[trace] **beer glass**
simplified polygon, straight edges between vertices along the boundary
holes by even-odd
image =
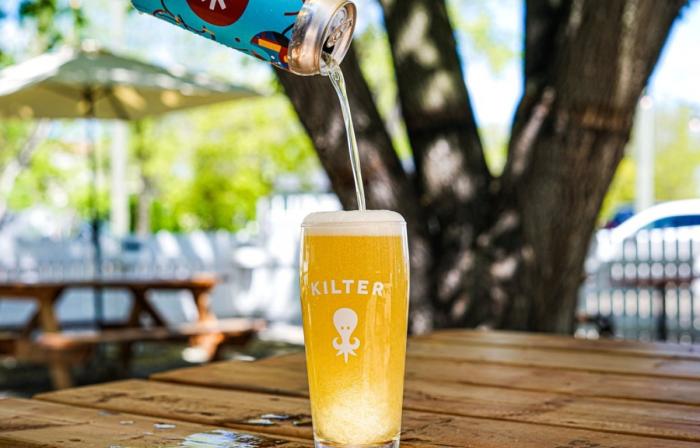
[[[398,447],[401,423],[406,344],[409,285],[409,263],[405,220],[396,213],[385,211],[355,211],[311,214],[303,223],[300,274],[301,296],[309,387],[316,447]]]

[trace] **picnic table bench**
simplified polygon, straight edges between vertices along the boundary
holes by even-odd
[[[618,341],[583,341],[566,337],[497,332],[447,331],[409,340],[404,407],[402,447],[538,448],[696,448],[700,446],[700,347]],[[300,353],[251,362],[226,362],[156,374],[149,380],[131,380],[42,394],[32,400],[8,399],[0,402],[0,447],[191,447],[312,447],[312,434],[304,356]]]
[[[37,308],[24,326],[12,332],[0,332],[0,353],[10,354],[21,360],[48,364],[55,389],[67,388],[72,385],[70,366],[85,360],[94,346],[107,343],[119,343],[122,347],[122,361],[126,366],[130,358],[131,344],[135,342],[174,340],[189,340],[191,345],[201,348],[208,358],[215,358],[221,344],[226,341],[242,343],[264,328],[265,322],[261,320],[236,319],[218,320],[210,309],[209,294],[218,281],[213,276],[200,276],[186,279],[126,279],[24,283],[0,283],[0,299],[9,298],[37,302]],[[65,331],[61,326],[56,315],[56,305],[63,292],[68,288],[121,289],[129,291],[133,298],[126,322],[114,324],[99,323],[99,328],[91,331]],[[169,325],[148,300],[148,293],[155,290],[164,291],[186,290],[190,292],[199,315],[196,322],[178,325]],[[152,322],[152,326],[145,326],[143,319],[146,315]],[[34,335],[39,330],[39,336]]]

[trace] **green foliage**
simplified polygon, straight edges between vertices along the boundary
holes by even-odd
[[[70,37],[85,27],[86,23],[82,10],[70,7],[69,2],[54,0],[22,0],[15,11],[9,11],[7,5],[0,6],[0,21],[15,15],[19,16],[24,30],[33,36],[32,43],[25,53],[18,55],[12,54],[0,44],[0,67],[11,64],[19,57],[23,59],[36,55],[68,41]],[[60,170],[53,166],[49,149],[51,142],[45,142],[30,159],[30,169],[24,170],[18,178],[10,196],[6,199],[9,206],[15,209],[21,209],[42,201],[50,202],[49,193],[55,190],[55,180],[60,179]],[[0,124],[0,176],[11,161],[15,159],[35,126],[31,121],[3,120]]]
[[[156,198],[151,208],[152,230],[239,229],[255,217],[256,205],[259,198],[270,193],[280,175],[289,174],[298,176],[302,190],[309,186],[305,180],[310,172],[318,167],[310,141],[295,118],[293,109],[284,96],[275,96],[202,109],[169,118],[160,122],[148,122],[141,125],[140,138],[134,138],[132,155],[135,171],[140,172],[141,182],[148,183]]]
[[[17,13],[26,31],[32,29],[35,35],[33,49],[33,53],[40,53],[66,43],[76,44],[81,32],[87,25],[87,19],[82,8],[76,7],[77,3],[66,0],[22,0],[19,4]]]
[[[689,124],[692,116],[690,108],[682,107],[674,111],[662,111],[657,120],[657,153],[655,159],[655,182],[656,198],[658,202],[679,199],[698,198],[700,188],[698,176],[700,165],[700,136],[691,134]]]
[[[636,165],[634,160],[630,157],[625,157],[620,164],[607,195],[604,200],[599,216],[599,224],[603,225],[611,219],[621,206],[634,204],[635,198]]]
[[[188,190],[182,199],[187,203],[188,216],[196,228],[212,229],[232,229],[241,227],[249,220],[255,216],[255,200],[269,192],[271,186],[261,175],[259,162],[253,157],[249,159],[237,157],[224,146],[208,145],[197,148],[194,164],[194,175]]]
[[[14,158],[16,154],[21,148],[32,129],[32,124],[25,121],[15,120],[4,120],[0,122],[0,168],[7,164],[10,160]]]
[[[86,178],[86,173],[80,162],[85,159],[83,148],[75,145],[62,143],[50,137],[40,144],[33,154],[31,161],[31,168],[22,171],[17,178],[11,193],[7,199],[11,209],[18,210],[30,207],[39,203],[51,204],[58,207],[73,206],[82,216],[89,216],[88,193]],[[10,128],[14,121],[5,122],[5,129]],[[22,140],[26,139],[26,134],[21,136]]]

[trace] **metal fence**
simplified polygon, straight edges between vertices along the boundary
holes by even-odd
[[[665,340],[685,343],[700,342],[700,300],[696,297],[699,284],[697,279],[700,248],[700,228],[690,228],[645,230],[623,241],[615,241],[611,232],[603,231],[598,235],[587,264],[587,278],[580,291],[579,310],[581,314],[591,317],[598,322],[608,322],[615,336],[627,339],[652,340]],[[590,325],[581,325],[580,332],[596,332]]]

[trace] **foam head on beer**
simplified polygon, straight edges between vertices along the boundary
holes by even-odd
[[[315,234],[341,235],[351,233],[371,236],[372,235],[383,236],[401,236],[405,225],[405,221],[401,215],[392,211],[388,211],[366,210],[367,211],[344,211],[313,213],[304,219],[302,226]]]
[[[407,323],[409,273],[405,221],[399,214],[387,211],[352,211],[312,214],[304,220],[300,279],[309,382],[315,434],[318,440],[349,445],[370,445],[387,443],[397,439],[400,430]]]

